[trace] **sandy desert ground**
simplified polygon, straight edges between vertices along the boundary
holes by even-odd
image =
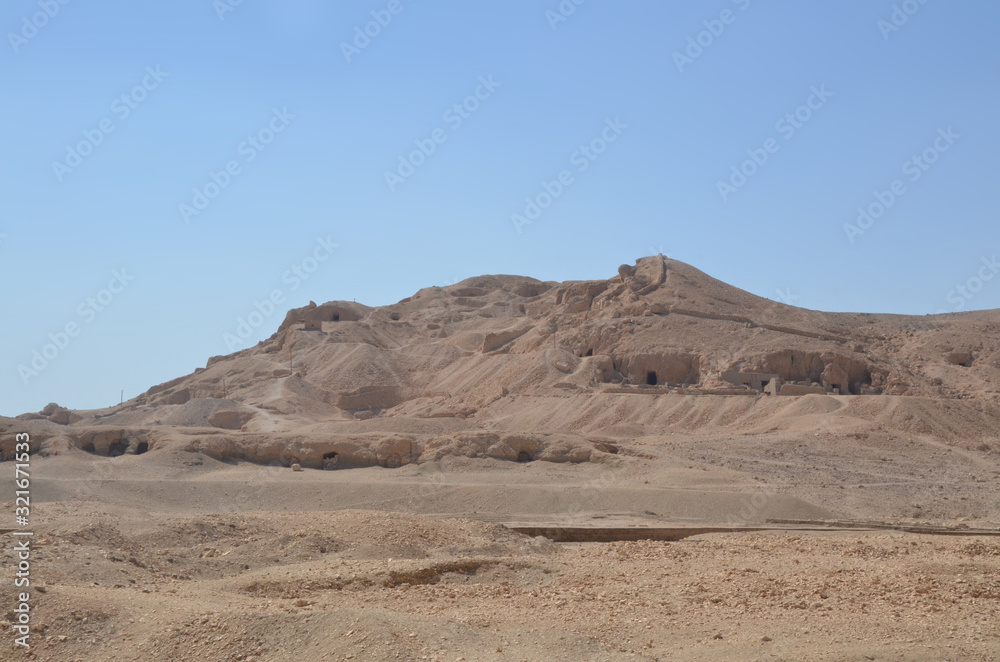
[[[45,501],[35,508],[35,660],[572,660],[722,660],[992,660],[1000,648],[1000,537],[921,535],[890,531],[774,531],[696,536],[675,542],[556,543],[515,533],[488,519],[517,519],[583,525],[691,523],[677,513],[636,513],[629,506],[676,503],[673,492],[688,492],[687,517],[728,499],[807,518],[824,515],[794,498],[709,491],[715,469],[686,481],[649,471],[628,478],[671,492],[648,499],[628,489],[605,501],[605,487],[577,483],[566,467],[536,470],[542,463],[504,467],[496,460],[474,460],[412,472],[403,480],[380,468],[330,472],[201,465],[199,475],[181,479],[127,464],[143,459],[122,457],[114,475],[42,479],[36,488]],[[542,491],[596,490],[588,512],[566,507]],[[529,488],[530,514],[511,502],[513,484]],[[38,462],[37,473],[66,471],[53,461]],[[8,581],[0,597],[9,605],[14,597]]]
[[[1000,656],[1000,322],[997,310],[923,317],[821,313],[761,300],[660,255],[643,259],[604,282],[546,283],[518,276],[483,276],[446,288],[430,288],[387,308],[335,302],[291,310],[275,336],[107,410],[77,411],[58,406],[0,421],[0,472],[13,483],[16,433],[31,436],[31,652],[16,645],[16,531],[2,534],[0,613],[7,621],[2,659],[70,660],[997,660]],[[703,531],[676,539],[612,540],[686,528]],[[14,515],[13,489],[0,493],[2,511]],[[590,532],[554,542],[566,530]]]

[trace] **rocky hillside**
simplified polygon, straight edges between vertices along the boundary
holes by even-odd
[[[45,452],[63,452],[71,448],[104,455],[144,452],[173,443],[218,456],[332,468],[377,464],[392,466],[453,454],[520,460],[586,461],[611,454],[636,434],[651,435],[722,427],[761,432],[795,426],[797,402],[804,398],[831,418],[827,425],[905,429],[972,443],[994,438],[1000,426],[1000,323],[996,310],[931,316],[823,313],[775,303],[727,285],[683,263],[655,255],[624,266],[609,280],[555,283],[517,276],[480,276],[452,286],[426,288],[394,305],[374,308],[337,301],[290,310],[276,333],[256,346],[227,356],[212,357],[203,369],[156,386],[118,408],[75,412],[55,405],[5,422],[6,427],[31,425]]]

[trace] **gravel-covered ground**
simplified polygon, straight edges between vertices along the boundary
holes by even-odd
[[[1000,539],[884,533],[777,533],[712,535],[675,542],[560,544],[524,537],[493,523],[358,510],[309,513],[206,514],[194,516],[152,515],[139,509],[53,502],[35,508],[35,546],[32,559],[32,659],[60,661],[137,660],[443,660],[994,660],[1000,658]],[[22,659],[8,627],[3,659]],[[14,605],[14,586],[9,580],[0,584],[2,605]],[[12,554],[3,555],[3,576],[14,575]]]

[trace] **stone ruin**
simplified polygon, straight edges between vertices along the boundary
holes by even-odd
[[[772,382],[780,382],[780,376],[776,374],[752,372],[723,372],[721,376],[723,380],[735,386],[745,386],[753,390],[763,393],[768,392],[768,389],[775,390],[780,384],[772,386]]]
[[[853,395],[879,394],[884,391],[880,374],[876,374],[863,362],[833,354],[786,352],[769,355],[759,362],[772,370],[732,370],[721,372],[721,379],[734,387],[769,395],[797,396],[811,394]],[[592,347],[582,345],[576,352],[578,357],[591,359],[600,370],[600,381],[620,383],[626,385],[679,387],[700,385],[702,357],[696,354],[664,350],[614,356],[595,355]]]
[[[629,383],[650,386],[692,385],[700,382],[700,356],[691,354],[672,352],[656,352],[624,356],[614,361],[614,367]]]
[[[722,373],[722,379],[735,386],[740,386],[771,395],[804,395],[812,393],[843,395],[878,394],[882,389],[873,384],[873,374],[868,365],[858,360],[833,354],[806,353],[795,351],[783,351],[769,355],[760,362],[770,370],[766,372],[750,371],[727,371]]]

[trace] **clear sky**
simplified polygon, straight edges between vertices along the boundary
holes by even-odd
[[[9,0],[1,7],[0,276],[3,300],[0,414],[36,411],[51,401],[73,408],[104,407],[204,365],[207,359],[272,335],[289,307],[338,299],[384,306],[423,288],[486,273],[522,274],[548,280],[608,278],[640,256],[661,252],[753,293],[815,309],[919,314],[1000,307],[998,204],[1000,5],[986,0],[703,1],[621,0],[390,1],[212,0],[125,3],[96,0]],[[273,292],[280,301],[273,313],[265,301]]]

